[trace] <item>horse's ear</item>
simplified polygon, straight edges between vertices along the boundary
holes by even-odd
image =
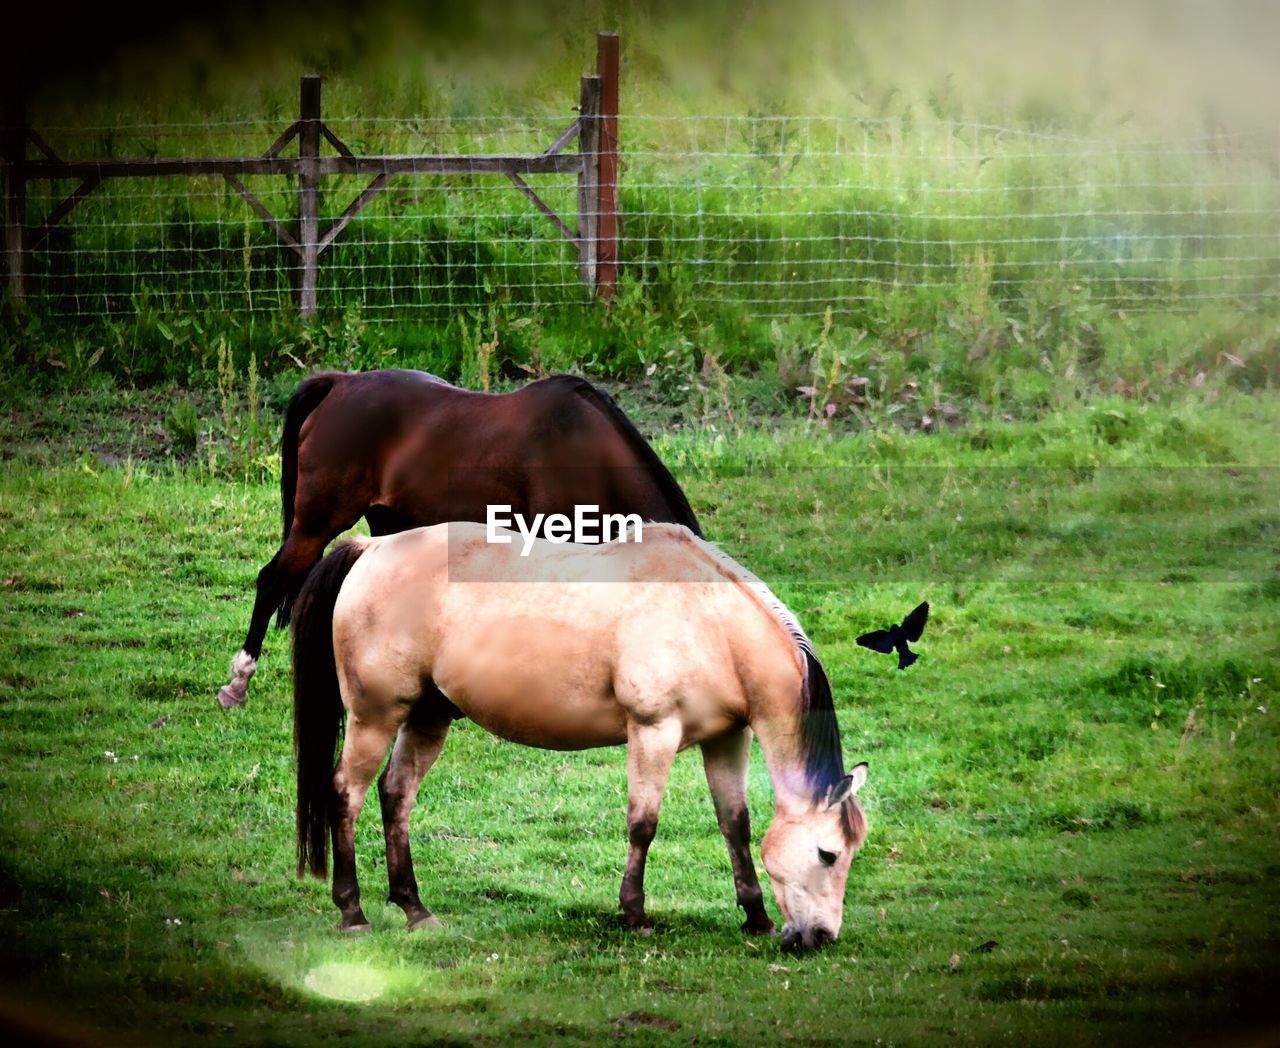
[[[868,763],[864,761],[856,765],[851,770],[848,778],[852,780],[851,793],[856,794],[865,783],[868,775],[869,767]]]
[[[856,766],[830,790],[827,803],[827,807],[834,807],[842,803],[851,796],[855,795],[866,781],[869,765],[865,762],[861,762]]]

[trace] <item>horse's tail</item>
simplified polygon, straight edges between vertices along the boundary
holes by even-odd
[[[304,421],[330,392],[337,381],[345,377],[342,372],[324,372],[312,376],[304,380],[293,393],[286,407],[281,442],[281,488],[283,527],[282,541],[287,538],[292,525],[297,484],[299,435]]]
[[[309,377],[300,384],[291,397],[286,407],[281,439],[281,492],[283,527],[282,541],[287,541],[293,523],[298,474],[299,437],[302,426],[306,419],[331,391],[338,380],[345,376],[339,372],[324,372]],[[278,606],[276,624],[279,629],[289,624],[295,596],[290,592],[285,592]]]
[[[327,877],[329,820],[337,744],[344,717],[333,646],[333,617],[337,596],[348,574],[369,543],[365,538],[343,541],[310,572],[296,600],[292,625],[294,744],[297,784],[296,828],[297,832],[297,876],[303,877],[308,868],[317,879]]]
[[[700,526],[683,490],[649,443],[608,393],[583,379],[577,379],[576,393],[606,415],[637,456],[646,466],[662,494],[672,508],[673,516],[669,522],[683,525],[698,537],[702,537]]]

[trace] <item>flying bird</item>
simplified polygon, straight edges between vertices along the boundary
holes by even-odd
[[[880,653],[891,654],[896,650],[899,657],[898,669],[903,671],[920,657],[909,649],[908,643],[918,641],[922,635],[928,619],[929,607],[928,602],[922,602],[904,618],[901,624],[891,626],[887,629],[871,631],[856,638],[858,644]]]

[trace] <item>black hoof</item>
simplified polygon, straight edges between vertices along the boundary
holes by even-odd
[[[622,920],[625,927],[643,937],[647,937],[653,934],[654,927],[651,921],[645,915],[623,914]]]
[[[365,934],[371,930],[371,926],[368,921],[361,916],[359,919],[349,921],[345,919],[338,925],[338,930],[344,934],[355,935]]]
[[[741,925],[741,931],[747,935],[758,936],[771,936],[776,935],[776,927],[773,921],[767,918],[761,920],[754,918],[750,918]]]

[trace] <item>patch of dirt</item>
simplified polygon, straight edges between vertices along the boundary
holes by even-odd
[[[189,402],[202,426],[211,424],[219,415],[216,391],[178,388],[173,386],[142,389],[106,386],[93,389],[46,391],[10,388],[0,392],[0,399],[8,401],[0,418],[0,459],[55,465],[87,458],[96,468],[115,468],[127,462],[156,462],[175,459],[168,422],[178,405]]]

